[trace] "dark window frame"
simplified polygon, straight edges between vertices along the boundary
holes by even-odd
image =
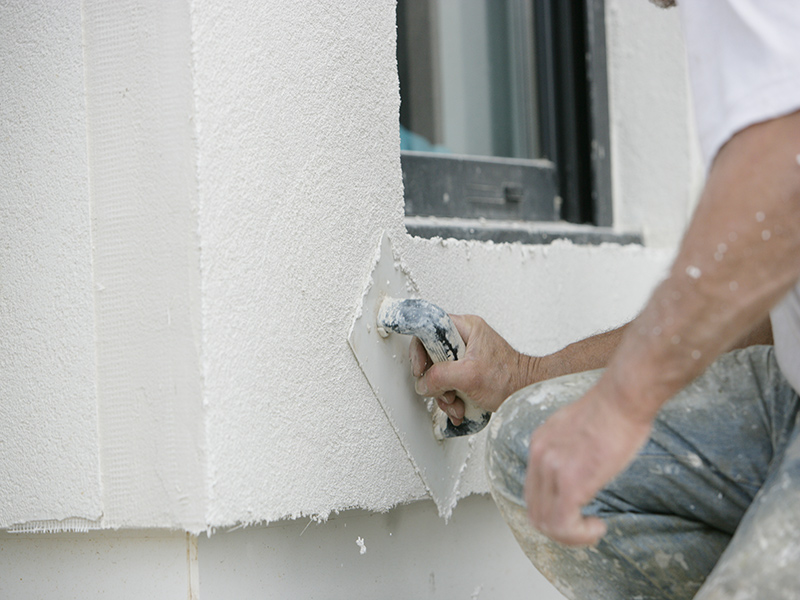
[[[406,227],[410,234],[422,237],[453,237],[465,239],[544,243],[564,237],[579,243],[641,243],[641,236],[630,233],[624,234],[613,231],[608,88],[605,35],[604,0],[533,0],[537,98],[540,132],[539,139],[544,159],[530,160],[465,156],[419,152],[401,152],[406,203]]]

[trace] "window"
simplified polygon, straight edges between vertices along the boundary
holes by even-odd
[[[583,243],[603,241],[639,242],[638,236],[613,233],[612,225],[603,7],[602,0],[399,0],[397,7],[401,143],[407,228],[413,235],[540,243],[564,236]]]

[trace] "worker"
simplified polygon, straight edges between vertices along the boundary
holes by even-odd
[[[626,326],[571,345],[550,356],[532,357],[518,353],[481,319],[472,315],[453,318],[468,347],[462,361],[432,365],[418,342],[412,342],[411,357],[419,394],[434,397],[457,425],[463,415],[462,397],[496,413],[488,429],[486,465],[491,489],[499,509],[533,564],[569,599],[800,599],[800,400],[800,82],[800,6],[792,0],[679,0],[699,137],[708,168],[705,186],[672,266],[639,315]]]

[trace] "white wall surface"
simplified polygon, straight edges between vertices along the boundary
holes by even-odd
[[[107,532],[43,534],[13,534],[0,532],[0,598],[18,600],[100,600],[112,598],[116,600],[198,600],[198,585],[196,538],[185,533],[151,530],[147,532]]]
[[[144,532],[94,532],[87,534],[0,534],[0,597],[18,599],[98,600],[113,599],[188,600],[349,599],[355,597],[397,600],[439,598],[488,600],[505,599],[561,600],[562,596],[546,582],[521,553],[489,497],[473,496],[459,504],[449,525],[445,525],[430,502],[402,506],[386,514],[346,511],[321,524],[304,519],[217,533],[210,537],[155,530]],[[360,537],[366,550],[363,555],[357,541]]]
[[[397,120],[399,98],[395,62],[394,1],[361,0],[332,4],[309,1],[287,5],[238,2],[234,11],[224,4],[199,0],[192,5],[198,137],[205,399],[208,409],[209,524],[222,526],[358,507],[380,510],[424,496],[423,489],[345,341],[382,232],[386,229],[424,296],[452,311],[482,313],[519,348],[540,353],[632,317],[661,273],[667,254],[638,248],[580,247],[562,243],[540,248],[412,239],[404,232]],[[479,458],[470,464],[466,491],[486,491]]]
[[[615,206],[619,230],[642,230],[651,247],[580,247],[564,242],[541,247],[414,239],[403,230],[393,0],[266,2],[242,0],[41,4],[21,0],[0,6],[5,35],[0,36],[0,493],[0,526],[172,528],[197,532],[216,527],[217,534],[199,543],[206,590],[299,587],[310,583],[289,557],[315,556],[327,578],[346,591],[354,580],[368,596],[395,583],[393,561],[405,561],[420,595],[431,594],[427,560],[414,562],[433,542],[468,555],[477,527],[499,550],[492,563],[513,565],[509,586],[534,575],[485,497],[463,499],[448,526],[436,519],[430,501],[396,507],[426,494],[345,341],[384,229],[424,296],[452,311],[480,313],[519,349],[540,354],[633,317],[661,275],[688,214],[699,181],[688,119],[685,73],[675,17],[639,1],[607,0]],[[17,596],[100,598],[109,589],[160,599],[191,588],[191,546],[182,533],[147,536],[143,532],[0,537],[0,584]],[[443,551],[433,570],[438,592],[501,589],[499,580],[454,580],[464,561]],[[462,494],[486,491],[480,441],[467,470]],[[309,520],[285,522],[285,517],[334,516],[302,532]],[[275,525],[224,533],[228,527],[269,521]],[[225,554],[237,557],[243,570],[220,561]],[[364,537],[368,554],[357,554],[356,536]],[[333,557],[341,547],[343,553],[338,576]]]
[[[268,527],[251,527],[199,538],[200,591],[202,600],[256,600],[297,598],[330,600],[360,598],[391,600],[450,598],[482,600],[506,599],[559,600],[564,599],[535,569],[518,549],[515,540],[488,496],[472,496],[459,504],[450,523],[445,526],[432,503],[417,503],[400,507],[386,514],[349,511],[332,517],[325,523],[311,522],[307,519],[277,523]],[[366,550],[362,555],[359,538]]]
[[[18,2],[0,4],[0,210],[0,483],[0,526],[39,519],[60,520],[71,518],[98,520],[102,512],[95,379],[95,331],[91,259],[90,205],[88,188],[82,44],[80,5],[78,0],[58,3]]]
[[[544,247],[417,239],[404,233],[399,150],[394,1],[355,0],[335,3],[180,0],[144,6],[132,1],[111,4],[88,1],[57,12],[24,1],[3,5],[15,36],[5,37],[1,66],[14,86],[3,85],[0,209],[3,238],[0,357],[4,420],[1,525],[82,517],[105,527],[172,527],[194,531],[358,508],[381,511],[426,495],[345,341],[384,229],[424,296],[452,311],[480,313],[522,351],[545,352],[633,317],[661,275],[690,206],[692,168],[682,60],[651,49],[663,27],[666,46],[680,48],[670,13],[609,0],[609,57],[612,82],[612,129],[618,216],[622,228],[641,228],[665,249],[559,244]],[[463,494],[487,490],[479,457],[468,468]],[[657,71],[643,67],[639,53],[654,57]],[[662,88],[674,91],[668,102],[658,97]],[[650,150],[675,160],[654,160]]]

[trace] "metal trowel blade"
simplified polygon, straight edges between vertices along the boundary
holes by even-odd
[[[389,237],[384,234],[370,279],[367,284],[360,309],[357,313],[351,328],[348,340],[354,355],[415,468],[435,503],[441,516],[448,519],[456,503],[460,478],[471,450],[471,438],[457,438],[440,441],[435,438],[432,417],[424,400],[416,394],[408,353],[411,337],[391,333],[386,339],[379,334],[376,325],[377,312],[384,297],[403,298],[416,297],[416,286],[394,257]]]

